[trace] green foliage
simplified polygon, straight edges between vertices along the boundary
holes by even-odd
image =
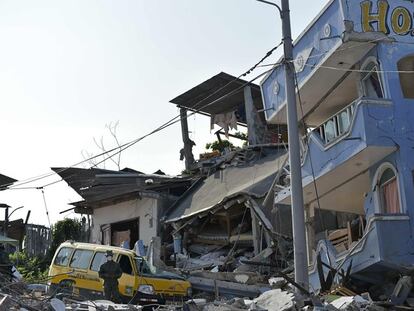
[[[24,278],[26,282],[31,283],[38,283],[44,281],[47,277],[49,264],[44,258],[36,257],[29,257],[26,253],[22,252],[16,252],[8,256],[10,260]]]
[[[49,249],[47,257],[49,261],[51,261],[56,251],[60,244],[68,240],[80,241],[82,233],[82,225],[79,220],[75,219],[66,218],[66,219],[57,222],[51,227],[52,240],[50,249]]]
[[[237,138],[244,141],[243,144],[243,146],[247,146],[248,144],[248,135],[245,133],[239,132],[237,132],[233,135]]]
[[[248,135],[245,133],[241,132],[237,132],[233,135],[237,137],[236,138],[246,141],[248,140]]]
[[[210,149],[213,151],[216,151],[223,152],[225,148],[234,148],[234,146],[230,141],[226,140],[223,140],[219,141],[217,140],[211,143],[207,143],[205,147],[207,150]]]

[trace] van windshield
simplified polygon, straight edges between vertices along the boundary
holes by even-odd
[[[137,267],[139,274],[150,274],[154,275],[158,273],[158,269],[154,266],[149,264],[146,260],[141,257],[136,257],[135,259]]]

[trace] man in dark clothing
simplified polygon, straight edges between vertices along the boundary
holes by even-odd
[[[113,261],[113,253],[110,249],[106,253],[107,262],[101,265],[99,272],[99,277],[104,280],[104,290],[105,298],[116,303],[120,303],[121,301],[118,286],[118,279],[121,277],[122,273],[119,263]]]
[[[9,257],[7,253],[3,244],[0,244],[0,282],[1,282],[5,280],[11,281],[12,277],[12,265],[9,259]]]

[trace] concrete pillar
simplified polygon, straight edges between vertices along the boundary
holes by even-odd
[[[311,205],[306,205],[305,208],[305,216],[306,234],[307,248],[308,258],[308,262],[312,262],[313,251],[315,247],[315,227],[314,229],[315,221],[315,211],[313,206]]]
[[[264,123],[260,118],[258,114],[257,110],[254,104],[252,96],[251,87],[247,85],[244,89],[244,98],[245,104],[246,116],[248,131],[248,139],[249,145],[256,145],[265,143],[265,129],[266,127]]]

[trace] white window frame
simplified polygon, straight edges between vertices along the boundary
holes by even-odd
[[[383,99],[387,98],[385,91],[383,77],[380,71],[382,69],[381,68],[378,61],[375,57],[372,56],[367,58],[364,62],[361,67],[361,71],[363,71],[361,74],[360,84],[361,90],[361,95],[366,98],[371,98],[373,97],[369,97],[366,93],[365,82],[373,72],[377,73],[380,85],[381,91],[383,95],[383,97],[378,99]],[[374,65],[370,72],[365,72],[366,68],[372,64]]]
[[[400,214],[403,214],[403,203],[402,199],[401,192],[400,180],[398,172],[393,164],[389,162],[383,162],[377,169],[373,181],[373,195],[375,207],[375,212],[378,214],[386,214],[381,197],[380,180],[384,172],[388,169],[392,169],[394,173],[396,179],[399,202]]]

